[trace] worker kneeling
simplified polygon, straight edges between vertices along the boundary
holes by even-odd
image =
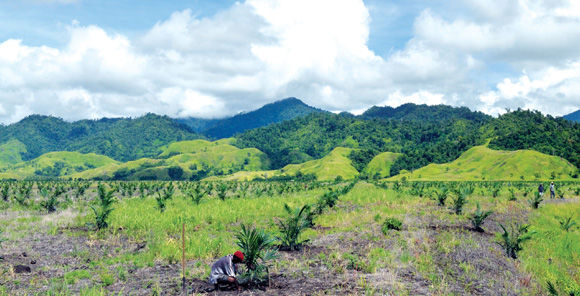
[[[213,264],[209,280],[210,284],[214,284],[215,290],[219,290],[219,284],[235,285],[235,286],[238,291],[242,290],[236,276],[238,274],[238,270],[237,263],[244,263],[244,254],[240,251],[236,251],[233,255],[231,254],[225,256],[221,258]]]

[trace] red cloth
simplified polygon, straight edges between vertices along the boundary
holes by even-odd
[[[244,254],[240,251],[236,251],[234,254],[234,256],[238,258],[242,261],[244,260]]]

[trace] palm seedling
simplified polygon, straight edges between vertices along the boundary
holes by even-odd
[[[574,187],[574,192],[576,196],[580,196],[580,187],[576,187],[575,189]]]
[[[161,211],[159,212],[164,212],[166,208],[167,202],[168,200],[172,199],[174,192],[174,186],[170,184],[168,187],[163,189],[163,192],[159,191],[158,190],[156,200],[157,204],[157,208]]]
[[[271,244],[276,240],[268,234],[262,229],[259,229],[241,224],[241,230],[236,234],[237,244],[241,249],[244,254],[244,258],[245,264],[248,268],[248,272],[242,276],[248,277],[250,284],[254,284],[262,280],[264,273],[265,273],[269,279],[269,261],[277,258],[276,251]]]
[[[559,218],[559,222],[560,226],[561,229],[567,231],[567,232],[571,230],[577,223],[573,220],[572,221],[572,216],[564,218]]]
[[[484,232],[484,230],[482,227],[484,223],[486,218],[494,212],[490,211],[483,211],[481,210],[479,202],[478,201],[476,211],[467,218],[471,221],[471,222],[475,230],[479,232]]]
[[[106,190],[104,185],[99,184],[97,188],[98,195],[97,204],[96,206],[92,205],[90,206],[95,214],[95,225],[98,230],[103,229],[108,227],[108,223],[107,221],[110,214],[113,210],[112,206],[115,201],[113,194],[116,190],[114,189]]]
[[[558,189],[557,191],[556,189],[557,196],[562,199],[566,198],[565,197],[565,190],[562,190]]]
[[[515,189],[513,188],[509,188],[508,191],[510,192],[510,196],[508,200],[511,201],[515,201],[517,200],[516,195]]]
[[[532,208],[534,209],[538,209],[539,207],[539,206],[543,200],[542,194],[541,196],[539,192],[536,192],[534,195],[534,197],[529,199],[528,201]]]
[[[445,186],[443,186],[438,189],[440,190],[433,190],[434,195],[435,193],[435,198],[438,203],[439,206],[445,206],[445,202],[448,197],[449,191],[449,189]]]
[[[499,224],[502,229],[503,229],[503,233],[497,235],[497,243],[503,248],[507,256],[514,259],[517,259],[517,253],[523,249],[522,245],[525,241],[530,240],[534,233],[529,231],[529,225],[521,225],[513,224],[509,232],[502,224]]]
[[[56,211],[56,207],[59,205],[58,198],[59,191],[56,191],[52,192],[48,189],[47,188],[43,188],[40,190],[40,194],[43,198],[43,200],[40,204],[47,212],[51,213]]]
[[[8,202],[9,195],[10,191],[10,184],[7,182],[3,182],[2,187],[0,187],[0,196],[1,196],[3,201]]]
[[[282,247],[291,250],[289,251],[299,250],[303,243],[307,242],[307,240],[303,241],[299,241],[299,237],[304,230],[312,226],[312,220],[314,217],[309,205],[306,205],[301,208],[291,209],[286,203],[283,208],[289,216],[284,220],[278,220],[278,226],[281,234],[278,238],[281,242]]]
[[[221,183],[216,187],[218,197],[220,200],[225,201],[226,199],[228,187],[225,183]]]
[[[201,201],[205,195],[205,193],[202,188],[202,186],[198,185],[188,191],[187,190],[187,194],[197,206],[198,205],[202,202]]]
[[[491,189],[492,195],[494,198],[498,197],[501,190],[501,188],[499,184],[495,186]]]
[[[453,204],[452,207],[455,213],[455,214],[460,215],[462,212],[464,206],[468,203],[467,198],[470,194],[470,190],[465,187],[462,187],[459,191],[459,192],[453,200]]]

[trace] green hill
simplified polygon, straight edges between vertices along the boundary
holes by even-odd
[[[390,172],[391,166],[398,157],[403,155],[399,153],[385,152],[376,156],[371,160],[363,171],[365,175],[366,175],[372,178],[378,177],[379,178],[385,178],[390,176]]]
[[[453,162],[444,164],[432,164],[416,170],[412,173],[407,171],[390,179],[393,180],[399,180],[404,177],[408,180],[425,180],[461,181],[476,180],[481,181],[485,180],[489,181],[494,180],[525,180],[529,181],[534,180],[572,180],[571,175],[577,171],[576,167],[566,160],[560,157],[552,156],[529,150],[507,151],[492,150],[484,146],[478,146],[470,149]]]
[[[210,177],[205,180],[251,180],[259,178],[267,178],[289,176],[296,176],[297,174],[308,175],[314,175],[318,180],[323,181],[335,180],[338,177],[345,179],[352,179],[357,177],[359,173],[352,165],[352,163],[348,156],[353,149],[340,147],[337,147],[324,157],[317,160],[313,160],[300,164],[294,164],[288,165],[279,170],[247,172],[238,172],[230,176],[218,177]]]
[[[44,177],[53,178],[66,176],[70,176],[79,172],[85,171],[112,164],[117,164],[118,162],[106,156],[94,154],[95,153],[84,154],[77,152],[51,152],[42,155],[34,160],[19,163],[0,169],[0,172],[6,174],[6,178],[13,178],[18,175],[19,179],[26,178],[40,178]]]
[[[0,167],[7,165],[11,165],[22,162],[22,155],[27,152],[26,147],[23,143],[17,140],[11,140],[0,145]]]
[[[210,142],[203,140],[184,141],[171,144],[160,154],[158,159],[144,158],[115,166],[106,166],[78,173],[71,177],[87,179],[92,178],[122,180],[181,180],[185,179],[196,180],[210,176],[232,174],[239,171],[256,171],[263,170],[269,166],[267,155],[254,148],[239,149],[231,145],[235,139],[224,139],[216,142]]]

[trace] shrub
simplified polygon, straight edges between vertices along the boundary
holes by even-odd
[[[288,215],[288,217],[284,220],[279,220],[278,225],[281,235],[278,239],[281,241],[282,247],[287,248],[292,251],[300,249],[301,245],[308,241],[298,241],[301,234],[304,230],[312,226],[313,215],[310,206],[306,205],[301,208],[297,208],[293,210],[285,203],[284,208]]]
[[[387,217],[383,223],[381,229],[384,234],[387,234],[389,230],[393,230],[400,231],[402,228],[402,221],[399,220],[395,218],[389,217]]]
[[[530,198],[528,201],[532,208],[534,209],[538,209],[539,207],[539,206],[543,200],[543,198],[538,191],[534,194],[534,198]]]
[[[98,230],[103,229],[108,227],[108,223],[107,221],[110,214],[113,210],[112,205],[115,201],[113,194],[116,190],[111,188],[108,192],[103,184],[99,184],[97,188],[98,193],[98,197],[97,202],[98,202],[97,207],[90,205],[91,209],[95,212],[95,226]]]
[[[517,259],[517,253],[523,249],[522,244],[528,240],[532,238],[533,232],[529,232],[529,227],[531,226],[525,224],[520,226],[521,225],[513,224],[509,232],[502,224],[499,224],[502,229],[503,229],[503,233],[497,235],[497,242],[505,251],[507,256],[514,259]]]
[[[490,211],[485,211],[485,212],[480,209],[480,205],[481,204],[477,203],[477,208],[475,212],[468,217],[468,218],[471,222],[475,230],[479,232],[484,232],[484,230],[482,227],[484,223],[486,218],[494,212]]]

